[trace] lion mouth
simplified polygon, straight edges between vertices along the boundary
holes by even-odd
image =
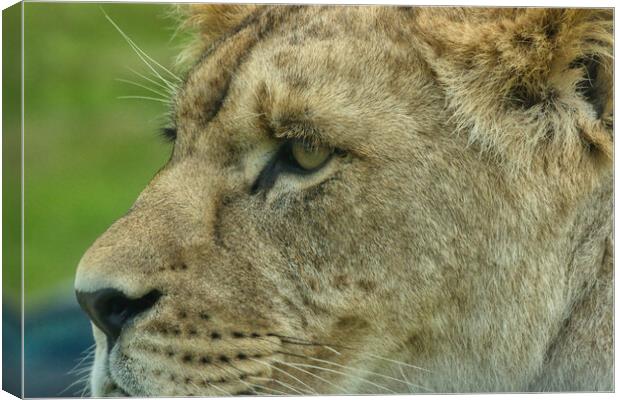
[[[238,332],[220,332],[203,337],[193,331],[171,336],[145,330],[136,337],[127,338],[117,345],[100,361],[103,368],[96,393],[106,397],[150,396],[205,396],[254,395],[259,391],[269,390],[269,385],[272,367],[282,357],[278,352],[279,340],[261,335],[242,334]]]
[[[345,360],[334,362],[328,360],[336,354],[341,358],[346,356],[326,345],[255,328],[246,328],[211,322],[207,325],[185,320],[165,323],[160,320],[141,320],[138,325],[133,325],[120,336],[109,352],[103,347],[96,358],[92,393],[103,397],[195,396],[274,395],[302,395],[324,393],[346,393],[347,389],[338,382],[344,379],[357,379],[346,365],[343,371],[337,370]]]
[[[161,396],[169,397],[277,395],[309,395],[323,393],[350,393],[362,381],[380,393],[397,393],[385,385],[384,381],[374,382],[378,377],[409,385],[415,385],[408,381],[371,371],[360,365],[352,367],[347,364],[345,347],[333,344],[329,345],[275,334],[252,336],[235,331],[226,333],[222,330],[208,343],[200,339],[198,333],[190,333],[184,338],[182,334],[172,336],[176,340],[168,340],[160,334],[148,333],[144,329],[139,336],[125,340],[122,346],[115,346],[110,353],[104,353],[98,363],[100,373],[95,381],[93,394],[104,397]],[[333,355],[338,356],[338,360],[330,361]]]
[[[114,375],[112,372],[112,366],[108,355],[102,362],[102,372],[99,379],[99,390],[95,390],[94,386],[92,393],[98,397],[127,397],[136,396],[139,394],[134,391],[121,382],[121,379],[115,379]]]
[[[269,380],[268,374],[260,373],[250,374],[238,369],[239,374],[235,376],[226,375],[220,378],[213,378],[203,375],[196,377],[190,369],[183,368],[175,371],[157,373],[156,379],[150,379],[150,385],[162,387],[162,382],[168,382],[171,393],[157,393],[143,390],[130,384],[126,384],[119,379],[114,379],[111,370],[106,375],[100,392],[102,397],[110,397],[157,396],[163,395],[180,396],[250,396],[259,394],[257,388],[265,388],[263,380]],[[130,376],[127,380],[131,381],[136,378]],[[125,370],[119,374],[126,377]]]

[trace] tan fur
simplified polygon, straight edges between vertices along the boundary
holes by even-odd
[[[202,31],[192,65],[173,105],[178,136],[171,159],[142,193],[128,214],[111,226],[84,255],[77,272],[76,289],[87,292],[112,286],[135,298],[155,289],[165,293],[155,306],[128,325],[108,356],[102,333],[94,327],[98,347],[92,382],[94,395],[215,395],[242,393],[364,393],[613,390],[612,291],[612,13],[606,10],[367,7],[197,6],[190,9],[187,24]],[[252,193],[254,182],[283,142],[299,136],[343,151],[320,170],[310,175],[280,174],[271,189]]]
[[[244,19],[265,6],[257,5],[225,4],[199,4],[180,5],[176,8],[178,17],[181,22],[181,28],[186,31],[194,31],[194,39],[178,57],[180,63],[184,64],[190,59],[196,58],[212,45],[216,40],[230,31],[235,27],[241,24]]]

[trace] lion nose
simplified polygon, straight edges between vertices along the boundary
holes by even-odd
[[[119,336],[124,325],[137,316],[151,308],[158,300],[161,296],[161,292],[154,290],[139,298],[131,299],[120,291],[115,289],[107,288],[109,289],[101,289],[94,292],[86,292],[76,291],[76,295],[78,302],[82,308],[88,315],[94,324],[105,333],[108,339],[110,348]]]

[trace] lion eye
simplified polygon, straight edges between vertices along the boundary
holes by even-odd
[[[302,141],[295,141],[291,143],[291,155],[295,162],[303,169],[307,171],[311,171],[319,168],[329,159],[332,153],[331,149],[325,146],[314,146]]]
[[[302,140],[295,139],[285,142],[279,149],[277,153],[269,163],[263,169],[251,187],[250,191],[252,194],[262,191],[267,191],[274,185],[280,173],[286,173],[300,175],[307,175],[312,174],[321,168],[331,159],[334,154],[339,155],[345,154],[341,150],[322,145],[314,145]]]

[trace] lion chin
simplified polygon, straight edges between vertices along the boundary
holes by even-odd
[[[175,144],[171,155],[128,212],[95,241],[79,263],[75,284],[78,300],[92,321],[96,347],[90,390],[94,396],[182,396],[348,394],[440,392],[613,391],[613,245],[612,240],[613,12],[605,9],[530,9],[208,5],[180,6],[184,27],[196,38],[181,55],[180,79],[175,87],[166,134]]]

